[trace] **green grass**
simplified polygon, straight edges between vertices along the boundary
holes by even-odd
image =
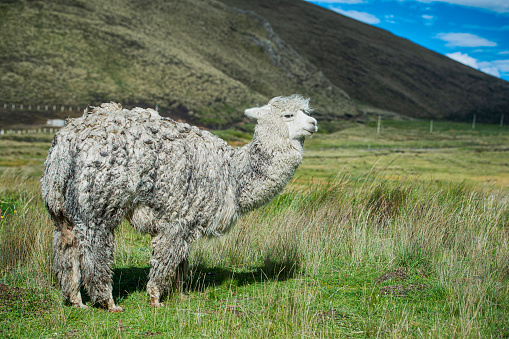
[[[434,142],[445,142],[456,133],[456,143],[471,139],[472,144],[449,146],[450,160],[462,154],[467,164],[477,163],[479,155],[507,144],[507,132],[487,128],[475,134],[458,126],[427,138],[423,130],[405,131],[398,123],[387,123],[379,136],[373,135],[373,126],[351,126],[336,134],[318,135],[306,142],[307,153],[297,179],[279,196],[266,206],[243,217],[231,232],[224,237],[198,240],[190,256],[190,276],[185,286],[186,296],[170,295],[165,300],[166,306],[157,310],[150,308],[145,290],[150,256],[150,237],[134,232],[126,222],[116,230],[117,240],[113,297],[126,311],[116,315],[95,307],[84,310],[69,307],[60,296],[51,272],[51,241],[53,228],[41,200],[36,172],[41,170],[39,161],[30,172],[24,166],[4,172],[0,180],[0,202],[5,215],[0,221],[0,254],[0,315],[0,337],[69,338],[210,337],[349,337],[356,338],[379,337],[505,337],[509,335],[509,274],[509,199],[503,186],[471,179],[460,172],[454,180],[424,180],[426,173],[402,174],[392,167],[396,161],[403,161],[400,166],[414,166],[416,162],[400,158],[384,169],[364,157],[355,161],[355,152],[369,152],[361,149],[364,141],[395,146],[386,152],[389,157],[407,144],[396,139],[397,133],[421,140],[425,147]],[[306,167],[317,163],[327,149],[333,154],[349,153],[351,161],[366,162],[365,167],[343,172],[329,180]],[[445,148],[429,149],[426,155],[442,154]],[[357,149],[345,148],[354,139],[360,139]],[[249,138],[232,131],[232,138]],[[1,140],[0,153],[4,147],[11,140]],[[448,160],[451,170],[461,169]],[[341,170],[336,164],[331,173]]]
[[[380,134],[376,134],[376,123],[372,122],[365,125],[346,124],[341,131],[330,134],[319,134],[306,141],[305,147],[306,151],[303,163],[295,175],[305,179],[310,177],[319,178],[335,177],[339,172],[359,176],[373,169],[387,169],[390,176],[412,178],[429,182],[445,180],[460,183],[466,180],[471,183],[481,183],[487,187],[509,188],[509,162],[505,156],[509,148],[509,130],[507,126],[501,128],[497,125],[477,125],[475,130],[468,124],[444,122],[434,122],[433,134],[429,132],[429,121],[383,121]]]

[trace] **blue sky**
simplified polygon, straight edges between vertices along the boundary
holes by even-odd
[[[307,1],[355,19],[389,31],[396,35],[410,40],[427,48],[449,57],[457,61],[499,78],[509,81],[509,0],[324,0],[320,1],[306,0]]]

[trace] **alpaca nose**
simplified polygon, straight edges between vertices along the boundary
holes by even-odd
[[[314,132],[317,132],[318,130],[317,124],[317,120],[311,117],[310,118],[310,123],[314,128]]]

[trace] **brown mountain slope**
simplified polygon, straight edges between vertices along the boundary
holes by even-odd
[[[311,97],[319,120],[335,120],[358,114],[354,104],[347,94],[328,80],[316,66],[301,56],[276,34],[266,20],[250,12],[240,11],[213,0],[168,1],[164,0],[139,1],[105,0],[56,0],[22,1],[11,0],[0,4],[0,105],[0,126],[29,123],[47,112],[26,112],[5,110],[3,102],[30,105],[57,105],[74,106],[97,105],[106,101],[117,101],[126,106],[158,107],[164,114],[214,128],[226,127],[243,121],[243,108],[264,104],[274,96],[296,93]]]
[[[280,37],[323,71],[325,76],[336,85],[346,91],[355,100],[409,116],[456,120],[471,119],[474,113],[482,121],[499,122],[500,114],[509,112],[509,82],[487,75],[383,30],[354,20],[304,1],[296,0],[220,0],[229,5],[253,11],[266,18]]]

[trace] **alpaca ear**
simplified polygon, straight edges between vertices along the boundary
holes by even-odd
[[[262,107],[256,108],[245,109],[245,115],[250,118],[257,119],[258,119],[267,114],[270,113],[270,106],[267,105]]]

